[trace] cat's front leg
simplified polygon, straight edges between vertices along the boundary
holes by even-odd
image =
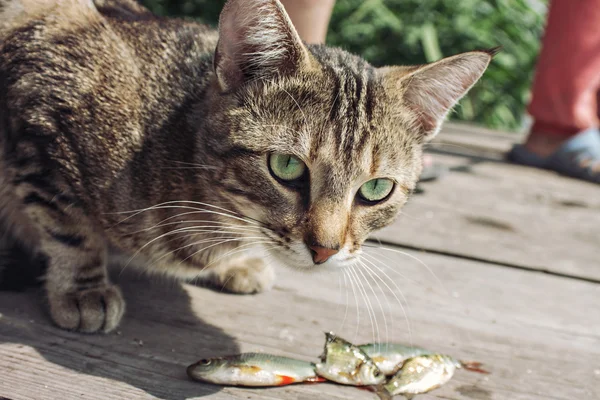
[[[273,268],[265,263],[263,259],[254,257],[243,256],[228,260],[210,268],[210,280],[215,286],[233,293],[242,294],[249,294],[262,292],[271,289],[274,283],[275,275]]]
[[[48,271],[46,277],[46,289],[51,316],[56,324],[64,329],[75,330],[88,333],[101,332],[109,332],[116,328],[121,320],[125,309],[125,303],[119,288],[109,282],[106,267],[106,250],[93,243],[94,238],[75,233],[74,236],[66,236],[59,239],[53,238],[46,240],[42,247],[48,258]]]
[[[48,268],[45,278],[45,284],[51,317],[60,328],[90,333],[111,331],[118,325],[124,313],[125,303],[119,288],[109,282],[106,268],[107,256],[107,247],[103,237],[92,229],[92,222],[78,206],[76,201],[54,189],[56,182],[46,181],[42,175],[23,176],[16,191],[21,200],[27,221],[38,234],[36,250],[47,259]]]

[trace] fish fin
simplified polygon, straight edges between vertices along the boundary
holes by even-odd
[[[466,370],[479,373],[486,374],[490,374],[490,372],[481,368],[483,364],[479,362],[469,361],[471,362],[460,361],[462,367]]]
[[[298,381],[294,378],[289,376],[283,375],[277,375],[277,376],[280,380],[278,384],[278,386],[282,386],[287,385],[294,383],[295,383]]]
[[[392,400],[393,397],[387,389],[385,388],[383,384],[379,384],[381,385],[377,385],[366,387],[365,388],[365,389],[371,391],[377,395],[380,400]]]

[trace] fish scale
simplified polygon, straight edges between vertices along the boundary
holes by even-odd
[[[429,354],[410,358],[406,360],[399,371],[383,387],[392,395],[402,394],[409,399],[416,394],[426,393],[447,383],[452,377],[457,369],[463,367],[460,362],[449,356],[437,354]]]
[[[316,364],[316,371],[318,375],[331,381],[342,384],[358,386],[373,385],[377,385],[383,382],[385,376],[378,368],[371,358],[360,348],[332,333],[326,333],[326,341],[324,353],[321,357],[321,362]]]
[[[252,386],[256,387],[269,386],[280,386],[302,382],[317,382],[325,380],[318,377],[315,371],[315,364],[291,358],[260,353],[244,353],[234,356],[221,357],[202,360],[188,367],[187,372],[192,379],[209,383],[236,386]]]

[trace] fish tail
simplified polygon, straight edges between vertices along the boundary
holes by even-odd
[[[489,374],[490,372],[481,368],[483,364],[479,362],[471,361],[460,361],[461,366],[466,370],[479,373],[485,374]]]

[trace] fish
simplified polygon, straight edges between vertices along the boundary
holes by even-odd
[[[285,357],[272,355],[264,353],[243,353],[236,355],[204,359],[190,365],[187,369],[188,376],[194,380],[228,386],[264,387],[275,386],[281,386],[303,382],[322,382],[326,381],[315,373],[315,363],[303,361]]]
[[[326,337],[324,352],[321,356],[321,362],[316,364],[315,369],[318,375],[331,381],[345,385],[362,386],[376,385],[380,384],[385,380],[385,376],[379,369],[373,360],[362,350],[358,347],[331,332],[325,333]]]
[[[481,364],[476,362],[462,362],[450,356],[441,354],[426,354],[406,359],[397,373],[382,386],[392,395],[402,394],[409,400],[416,394],[426,393],[443,385],[449,381],[453,376],[456,370],[463,368],[473,371],[483,373],[487,373],[487,371],[480,369]]]
[[[394,375],[400,368],[405,360],[413,357],[430,354],[434,352],[419,347],[409,346],[397,343],[369,343],[367,344],[358,345],[358,347],[366,353],[375,363],[382,373],[388,376]]]

